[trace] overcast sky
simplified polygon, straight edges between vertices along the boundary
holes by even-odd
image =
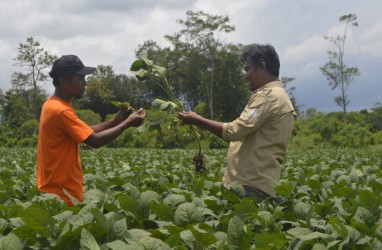
[[[375,103],[382,102],[382,82],[378,76],[382,69],[382,0],[376,0],[199,0],[38,0],[0,0],[0,88],[5,90],[10,88],[10,79],[13,72],[21,70],[13,65],[13,60],[16,56],[19,43],[25,43],[27,38],[31,37],[40,42],[42,47],[53,54],[60,56],[66,54],[77,54],[85,64],[90,66],[111,65],[117,74],[128,74],[128,70],[134,58],[134,51],[147,40],[153,40],[164,46],[168,46],[163,35],[172,35],[181,29],[176,20],[185,18],[186,10],[201,11],[215,15],[229,16],[231,23],[237,30],[221,38],[224,42],[237,44],[264,43],[271,43],[279,53],[281,64],[280,75],[296,78],[291,84],[296,88],[294,94],[301,109],[314,108],[322,112],[342,111],[334,102],[334,96],[339,95],[339,90],[332,90],[319,70],[328,60],[326,51],[334,49],[323,36],[337,36],[343,32],[344,26],[338,19],[342,15],[353,13],[357,15],[359,26],[351,28],[348,32],[345,51],[345,62],[347,66],[354,66],[359,68],[361,75],[355,78],[348,90],[350,102],[348,110],[357,110],[373,107]],[[51,82],[46,82],[46,90],[51,91]]]

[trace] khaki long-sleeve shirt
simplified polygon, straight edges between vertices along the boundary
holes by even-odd
[[[283,87],[281,81],[273,81],[256,90],[252,96],[238,119],[228,123],[224,123],[223,128],[222,137],[230,143],[227,159],[227,169],[223,178],[223,185],[228,188],[232,182],[236,181],[241,184],[257,188],[272,196],[276,195],[271,181],[279,181],[281,170],[281,164],[284,160],[287,148],[287,144],[291,136],[294,122],[295,111],[290,99]]]

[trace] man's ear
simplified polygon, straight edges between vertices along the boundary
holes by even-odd
[[[65,84],[65,82],[66,84],[68,80],[64,77],[62,75],[59,79],[60,84],[61,86]]]
[[[267,71],[265,62],[261,62],[260,67],[260,68],[262,72],[266,72]]]

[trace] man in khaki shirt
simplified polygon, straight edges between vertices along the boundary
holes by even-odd
[[[272,183],[280,180],[281,165],[285,157],[288,142],[292,132],[295,112],[291,101],[278,78],[280,65],[278,56],[272,45],[254,45],[247,48],[242,55],[242,59],[245,65],[245,78],[248,82],[249,87],[253,94],[239,118],[229,123],[223,123],[207,119],[193,112],[181,112],[178,117],[185,123],[195,125],[202,129],[208,130],[223,139],[230,142],[227,160],[227,169],[223,178],[223,185],[228,189],[233,182],[237,182],[244,186],[247,196],[255,197],[259,203],[268,197],[276,196]]]

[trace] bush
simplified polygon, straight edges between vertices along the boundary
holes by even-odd
[[[100,114],[96,113],[91,110],[87,109],[83,109],[85,110],[76,110],[77,116],[83,121],[90,126],[95,125],[101,123],[101,118]]]
[[[30,119],[23,123],[20,128],[20,132],[23,137],[29,137],[34,136],[38,134],[39,126],[39,122],[35,119]]]
[[[212,134],[209,137],[209,148],[212,149],[222,149],[227,148],[229,143],[222,139]]]
[[[355,147],[359,147],[371,145],[372,141],[372,135],[368,128],[355,124],[351,124],[347,123],[334,135],[332,139],[332,143],[336,146]]]
[[[382,145],[382,130],[380,131],[379,131],[373,134],[373,140],[374,144],[381,145]]]
[[[38,137],[36,134],[35,136],[24,138],[19,139],[17,142],[17,146],[20,147],[37,147],[38,141]]]

